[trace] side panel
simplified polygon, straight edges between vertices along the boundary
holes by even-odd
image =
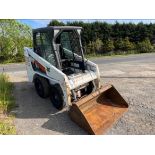
[[[30,69],[41,73],[46,75],[47,76],[52,79],[54,79],[59,82],[61,83],[62,82],[66,79],[65,78],[66,75],[59,70],[48,62],[41,57],[35,53],[34,53],[32,49],[28,48],[24,48],[26,60],[28,68],[28,72]],[[34,64],[36,69],[33,68],[33,66]]]
[[[26,65],[27,71],[28,80],[31,82],[33,82],[33,77],[35,73],[33,69],[31,64],[31,60],[29,56],[28,48],[25,48],[24,46],[24,53]]]
[[[35,74],[37,74],[44,77],[48,79],[51,84],[55,84],[58,83],[62,89],[63,91],[64,97],[64,101],[66,104],[70,104],[70,92],[69,83],[68,79],[64,73],[63,73],[55,67],[41,57],[32,51],[34,50],[26,47],[24,49],[24,53],[26,61],[27,72],[29,81],[32,82],[33,82],[33,78]]]
[[[97,77],[97,78],[98,79],[94,80],[96,87],[96,88],[100,88],[101,87],[100,80],[100,74],[99,70],[98,65],[89,60],[85,59],[86,63],[87,69],[93,72],[94,72]]]

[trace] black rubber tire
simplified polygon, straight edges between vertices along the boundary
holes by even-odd
[[[59,84],[56,84],[51,87],[50,95],[50,99],[53,105],[56,109],[61,110],[64,106],[63,92]]]
[[[92,82],[89,82],[89,85],[87,87],[87,91],[86,92],[88,95],[92,93],[93,89],[93,87],[94,87]]]
[[[48,82],[47,79],[46,79],[42,77],[38,76],[34,79],[34,83],[37,94],[42,98],[46,98],[49,97],[50,87]]]

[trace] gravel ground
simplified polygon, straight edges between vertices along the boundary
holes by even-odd
[[[104,64],[104,68],[101,64],[100,68],[102,72],[102,83],[112,83],[122,95],[125,98],[129,105],[129,109],[127,113],[125,113],[123,117],[115,124],[113,126],[107,133],[108,134],[155,134],[155,63],[146,64],[142,64],[135,62],[131,64],[124,63],[118,64],[116,65],[112,64],[105,66]],[[110,69],[111,67],[111,70],[107,70]]]
[[[102,64],[100,59],[99,67],[101,74],[101,78],[102,84],[109,83],[113,84],[129,104],[129,109],[118,122],[113,125],[111,129],[110,128],[106,134],[155,134],[155,62],[150,62],[137,61],[110,63]],[[33,85],[27,81],[26,71],[19,71],[17,72],[9,72],[10,78],[15,84],[15,88],[14,95],[15,93],[17,107],[11,112],[16,113],[15,123],[17,130],[17,134],[81,134],[88,134],[71,121],[65,109],[61,111],[58,111],[53,107],[48,99],[43,99],[39,98],[35,92]]]
[[[16,105],[17,107],[11,112],[16,115],[15,121],[15,125],[17,130],[17,134],[22,135],[36,135],[40,134],[45,135],[51,135],[64,134],[77,135],[88,134],[80,128],[73,122],[70,119],[65,108],[61,111],[56,110],[52,105],[49,99],[43,99],[38,96],[35,91],[35,89],[32,83],[28,82],[26,71],[19,71],[17,72],[11,72],[7,73],[10,77],[10,81],[14,82],[15,88],[14,94],[16,99]]]

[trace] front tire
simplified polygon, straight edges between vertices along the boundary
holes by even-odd
[[[61,88],[57,83],[56,85],[52,86],[50,94],[50,99],[53,105],[56,109],[61,110],[64,106],[63,92]]]
[[[47,98],[49,95],[49,91],[50,89],[48,81],[44,78],[39,76],[37,76],[34,80],[34,84],[37,94],[42,98]]]

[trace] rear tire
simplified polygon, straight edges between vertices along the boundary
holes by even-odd
[[[58,84],[55,84],[55,85],[51,87],[50,95],[50,99],[53,105],[56,109],[61,110],[64,106],[63,92],[61,88]]]
[[[44,78],[39,76],[38,76],[34,79],[34,83],[37,94],[42,98],[47,98],[49,95],[49,91],[50,89],[48,81]]]

